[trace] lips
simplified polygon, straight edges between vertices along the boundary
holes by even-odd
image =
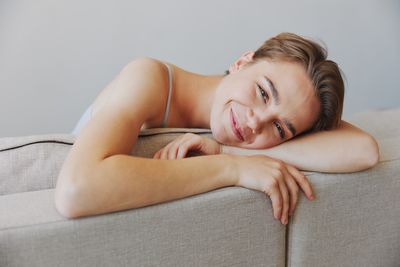
[[[232,108],[230,109],[231,121],[231,127],[234,134],[240,141],[244,141],[244,138],[241,132],[232,110]]]

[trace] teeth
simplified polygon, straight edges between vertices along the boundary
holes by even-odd
[[[236,121],[236,119],[232,111],[231,110],[232,114],[232,118],[235,130],[236,130],[239,136],[239,139],[243,140],[243,138],[240,132],[238,125]]]
[[[236,129],[240,136],[241,136],[240,131],[234,118],[234,125]]]
[[[237,126],[236,124],[235,127],[240,137],[241,137],[240,131],[238,127]]]

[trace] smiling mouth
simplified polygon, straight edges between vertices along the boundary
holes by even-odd
[[[237,121],[236,121],[231,107],[230,111],[231,119],[231,127],[234,134],[240,141],[244,141],[244,139],[239,129],[238,128]]]

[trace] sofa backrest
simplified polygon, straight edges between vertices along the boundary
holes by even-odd
[[[46,135],[34,135],[28,136],[0,138],[0,195],[47,189],[55,187],[58,174],[68,153],[77,138],[71,134],[48,134]],[[210,130],[206,129],[196,129],[156,128],[142,131],[131,153],[132,155],[150,158],[160,149],[179,136],[188,132],[194,133],[210,137],[212,136]]]

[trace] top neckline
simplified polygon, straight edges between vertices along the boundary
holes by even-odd
[[[166,127],[167,127],[168,118],[169,114],[171,97],[172,93],[172,69],[167,63],[163,62],[163,64],[167,67],[168,71],[168,79],[169,83],[168,96],[166,106],[164,113],[164,116],[163,121],[161,127],[165,128]]]

